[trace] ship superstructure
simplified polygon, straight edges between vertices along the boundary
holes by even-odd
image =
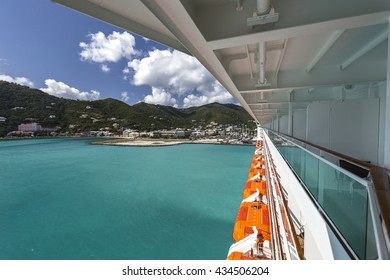
[[[389,38],[390,0],[293,0],[177,0],[53,0],[61,4],[196,57],[237,100],[259,125],[258,143],[250,168],[248,181],[243,185],[244,199],[239,208],[233,234],[235,243],[228,254],[231,258],[300,259],[389,259],[390,237],[390,193],[389,180],[390,158],[390,58]]]

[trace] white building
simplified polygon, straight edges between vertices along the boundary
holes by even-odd
[[[37,123],[29,123],[25,124],[22,124],[18,126],[18,131],[27,132],[31,132],[40,131],[42,130],[42,126]]]
[[[178,137],[187,137],[191,135],[192,131],[188,130],[176,130],[175,134],[177,138]]]
[[[124,130],[123,133],[123,137],[134,138],[136,138],[140,136],[140,133],[138,131],[134,130],[126,129],[128,130]]]

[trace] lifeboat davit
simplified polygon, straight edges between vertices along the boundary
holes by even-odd
[[[258,258],[247,256],[243,253],[241,252],[233,252],[228,256],[227,260],[258,260]]]

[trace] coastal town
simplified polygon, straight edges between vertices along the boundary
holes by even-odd
[[[117,141],[117,139],[132,140],[158,139],[165,142],[173,142],[170,140],[214,142],[228,144],[247,144],[251,142],[256,126],[251,117],[242,107],[235,104],[229,104],[211,103],[196,107],[180,108],[142,102],[130,105],[115,99],[110,98],[92,101],[74,100],[55,97],[36,89],[25,87],[12,83],[0,81],[0,133],[0,139],[13,139],[37,137],[95,137],[111,139]]]
[[[161,129],[157,129],[149,131],[141,131],[133,129],[123,128],[119,128],[115,122],[112,127],[106,127],[93,131],[78,131],[74,132],[74,128],[78,125],[69,125],[69,130],[64,132],[59,132],[60,128],[46,128],[41,125],[30,118],[24,123],[18,124],[18,130],[9,132],[5,138],[14,138],[55,137],[91,137],[108,138],[104,141],[94,142],[101,144],[145,146],[151,146],[172,145],[184,143],[198,143],[221,144],[254,144],[253,138],[254,132],[246,124],[238,125],[224,125],[213,122],[203,126],[196,126],[189,128]],[[1,123],[6,121],[6,117],[0,117]],[[110,119],[115,121],[115,117]]]

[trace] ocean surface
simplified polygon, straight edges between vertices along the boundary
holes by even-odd
[[[91,139],[36,139],[30,140],[0,141],[0,259],[11,260],[21,259],[56,260],[93,260],[97,259],[112,260],[174,260],[212,260],[225,259],[229,248],[233,241],[231,235],[254,148],[250,146],[235,146],[192,144],[164,147],[126,147],[90,145]]]

